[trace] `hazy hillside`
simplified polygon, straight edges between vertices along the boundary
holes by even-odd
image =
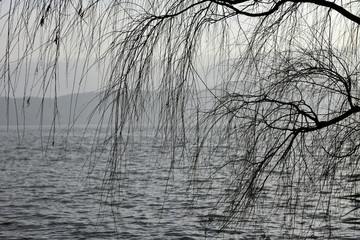
[[[33,97],[29,98],[10,98],[8,102],[5,97],[0,97],[0,126],[9,125],[24,125],[40,125],[38,124],[48,125],[52,124],[54,119],[54,112],[55,100],[51,98],[39,98]],[[82,94],[75,94],[58,97],[57,102],[57,106],[58,114],[56,118],[56,124],[64,126],[71,124],[81,125],[92,124],[98,124],[104,114],[106,123],[107,123],[111,109],[108,109],[105,113],[103,112],[104,106],[101,107],[101,111],[93,111],[99,103],[100,99],[99,93],[84,93]],[[158,120],[159,113],[166,103],[166,94],[161,94],[161,92],[148,92],[142,94],[142,103],[129,111],[136,109],[140,112],[144,110],[142,115],[137,115],[137,120],[139,125],[156,125]],[[209,92],[202,92],[192,98],[199,99],[202,105],[202,109],[208,109],[211,105],[213,97]],[[191,115],[192,110],[194,110],[197,101],[190,101],[187,104],[187,113],[184,115]],[[135,100],[130,97],[130,101]]]
[[[47,125],[51,124],[53,121],[55,100],[50,98],[37,98],[37,97],[9,99],[9,102],[5,97],[0,97],[0,125],[17,125],[15,124],[23,125],[24,123],[27,125],[39,125],[42,121],[42,124]],[[68,124],[74,122],[77,124],[87,124],[89,121],[89,115],[99,102],[99,98],[97,93],[86,93],[82,94],[77,94],[58,97],[57,102],[58,111],[59,115],[56,119],[56,123],[62,125]],[[96,124],[100,118],[100,114],[95,114],[90,122]]]

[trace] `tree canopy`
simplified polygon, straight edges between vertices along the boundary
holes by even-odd
[[[109,136],[106,142],[112,149],[105,182],[109,192],[116,192],[119,185],[114,179],[122,173],[125,133],[133,130],[136,123],[145,119],[147,110],[156,108],[159,113],[156,124],[158,132],[164,133],[164,141],[170,149],[172,166],[184,161],[191,172],[190,177],[196,179],[197,174],[205,174],[209,177],[203,187],[209,189],[216,183],[218,174],[225,180],[224,186],[232,191],[224,190],[211,211],[222,212],[219,220],[207,222],[221,230],[243,224],[241,220],[253,213],[265,197],[267,191],[276,191],[278,198],[273,208],[284,208],[294,213],[294,226],[301,217],[301,209],[306,208],[306,199],[315,195],[321,210],[325,209],[324,220],[343,216],[332,212],[340,198],[358,201],[358,177],[360,127],[359,120],[360,104],[358,80],[359,72],[359,46],[360,6],[358,1],[233,0],[135,1],[18,1],[14,0],[1,2],[1,40],[6,42],[1,49],[1,92],[8,97],[14,96],[22,79],[26,79],[23,89],[25,103],[31,94],[56,96],[60,85],[66,82],[74,92],[80,91],[89,78],[89,69],[97,69],[101,100],[97,110],[112,112],[103,123],[108,124]],[[203,173],[198,168],[203,165],[216,166]],[[149,102],[149,93],[154,93],[153,104]],[[54,105],[54,126],[58,114]],[[280,186],[274,190],[274,181]]]

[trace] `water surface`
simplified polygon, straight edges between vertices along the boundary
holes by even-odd
[[[235,228],[218,233],[215,228],[208,227],[210,222],[222,216],[212,209],[224,187],[225,181],[220,176],[208,190],[191,189],[189,174],[186,162],[175,165],[174,171],[169,171],[171,162],[167,156],[168,150],[146,130],[140,131],[130,146],[122,167],[121,184],[116,185],[115,195],[108,195],[104,189],[109,186],[103,183],[108,156],[106,147],[93,150],[95,128],[90,128],[84,134],[84,128],[79,127],[69,133],[65,131],[58,131],[54,139],[48,137],[48,133],[45,128],[41,139],[38,127],[29,127],[23,132],[19,132],[15,129],[0,128],[0,239],[159,239],[203,239],[207,238],[230,239],[286,239],[292,234],[296,238],[305,232],[320,239],[324,237],[335,239],[360,239],[360,224],[346,224],[342,219],[332,220],[331,226],[319,215],[313,215],[311,211],[304,211],[304,222],[295,224],[299,229],[293,229],[291,213],[285,214],[278,208],[274,209],[274,195],[271,188],[265,189],[267,196],[259,214],[247,219],[248,227]],[[337,211],[345,212],[357,205],[344,200],[339,200]],[[199,175],[194,186],[203,186],[207,178]],[[315,198],[306,200],[310,209],[320,204]],[[312,221],[318,227],[312,230],[307,223]],[[99,153],[103,154],[95,161],[90,157]],[[201,168],[211,168],[216,166],[199,166],[201,173]],[[221,157],[221,149],[217,154]]]

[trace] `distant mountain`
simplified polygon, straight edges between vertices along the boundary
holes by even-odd
[[[13,125],[51,125],[54,120],[54,114],[57,110],[55,121],[56,125],[65,126],[75,124],[75,125],[98,124],[103,117],[105,125],[107,124],[111,113],[111,102],[115,95],[108,99],[108,102],[97,108],[100,103],[101,97],[99,92],[95,93],[87,93],[67,95],[58,97],[55,105],[55,99],[51,98],[28,97],[22,98],[8,98],[0,97],[0,126]],[[160,92],[143,92],[141,95],[142,99],[138,99],[139,95],[129,93],[127,100],[130,107],[133,100],[134,104],[133,107],[122,109],[120,104],[120,115],[127,111],[137,118],[132,120],[132,123],[136,122],[139,125],[156,125],[159,119],[159,115],[160,111],[167,114],[174,114],[169,112],[170,106],[167,111],[169,96]],[[196,96],[192,96],[192,98],[200,100],[203,109],[209,109],[213,102],[214,96],[207,91],[202,91]],[[195,109],[195,104],[199,101],[188,101],[186,108],[188,112],[186,115],[190,116],[192,111]],[[137,111],[135,115],[133,111]]]
[[[51,98],[28,97],[22,98],[11,98],[7,99],[4,97],[0,97],[0,125],[33,125],[37,125],[41,124],[45,125],[49,125],[53,123],[55,110],[59,113],[55,117],[56,124],[62,125],[66,125],[74,123],[79,124],[95,124],[100,120],[101,114],[94,114],[92,119],[90,119],[91,112],[95,109],[100,100],[99,93],[84,93],[82,94],[77,94],[61,96],[57,98],[57,104],[55,104],[55,99]],[[54,109],[56,105],[57,109]]]

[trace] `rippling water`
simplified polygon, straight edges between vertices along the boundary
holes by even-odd
[[[253,221],[252,227],[225,231],[219,234],[214,230],[205,228],[206,222],[219,216],[215,215],[207,215],[210,208],[217,198],[213,198],[222,187],[222,179],[218,179],[218,185],[212,186],[210,194],[189,190],[186,166],[177,165],[174,172],[169,173],[170,163],[164,156],[167,152],[148,133],[136,138],[135,142],[129,147],[128,160],[124,165],[124,175],[113,202],[102,190],[104,171],[106,164],[106,148],[102,149],[105,154],[95,163],[89,161],[90,152],[94,138],[95,129],[89,129],[84,133],[84,129],[79,128],[69,134],[59,131],[56,136],[54,146],[48,142],[46,130],[44,130],[44,138],[41,140],[38,128],[27,128],[25,132],[2,128],[0,132],[0,239],[161,239],[202,239],[209,237],[224,239],[266,239],[286,239],[283,215],[271,209],[272,203],[275,197],[269,188],[263,215],[255,216],[247,221]],[[359,224],[343,224],[339,222],[328,228],[322,224],[323,229],[316,229],[314,237],[333,231],[333,239],[358,239],[360,235]],[[339,209],[345,211],[349,204],[339,201]],[[322,221],[320,216],[311,216],[312,221]],[[316,200],[309,199],[308,205],[317,205]],[[192,199],[196,194],[196,202]]]

